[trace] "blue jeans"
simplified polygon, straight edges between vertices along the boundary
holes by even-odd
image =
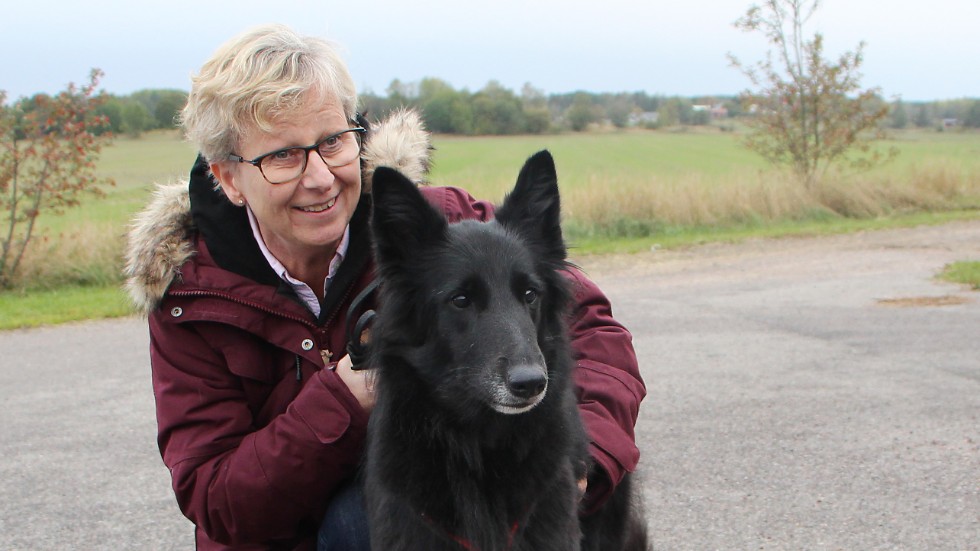
[[[359,480],[355,480],[340,489],[334,496],[329,505],[319,529],[317,547],[319,551],[370,551],[369,528],[364,497],[363,485]]]

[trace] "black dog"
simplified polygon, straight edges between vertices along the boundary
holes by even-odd
[[[568,267],[559,221],[559,200],[555,167],[550,154],[542,151],[527,161],[514,188],[490,223],[467,221],[449,225],[406,177],[391,169],[378,169],[373,177],[373,230],[380,283],[380,307],[372,329],[369,366],[377,367],[377,403],[371,417],[366,472],[366,491],[374,550],[506,551],[511,550],[647,549],[641,522],[631,508],[629,480],[624,480],[604,510],[580,523],[577,512],[578,485],[588,469],[587,440],[578,412],[571,381],[573,367],[564,317],[569,295],[561,271]]]

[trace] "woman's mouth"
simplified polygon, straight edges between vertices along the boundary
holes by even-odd
[[[328,210],[333,207],[336,203],[337,198],[335,197],[328,201],[320,204],[303,207],[297,207],[300,211],[311,213],[317,213],[322,212]]]

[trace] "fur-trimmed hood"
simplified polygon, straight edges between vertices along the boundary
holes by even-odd
[[[146,315],[158,305],[169,287],[180,274],[180,268],[195,252],[191,238],[196,228],[192,216],[188,181],[173,184],[158,185],[148,206],[134,218],[129,232],[125,267],[126,287],[133,304],[141,314]],[[364,193],[368,193],[375,169],[382,166],[394,167],[418,184],[424,183],[429,165],[430,140],[419,113],[411,110],[400,110],[372,126],[362,149],[362,184]]]

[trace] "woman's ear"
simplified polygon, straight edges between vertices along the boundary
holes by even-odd
[[[235,180],[236,171],[226,163],[218,162],[210,165],[210,169],[225,195],[232,203],[239,206],[243,206],[245,201],[244,197],[237,187]]]

